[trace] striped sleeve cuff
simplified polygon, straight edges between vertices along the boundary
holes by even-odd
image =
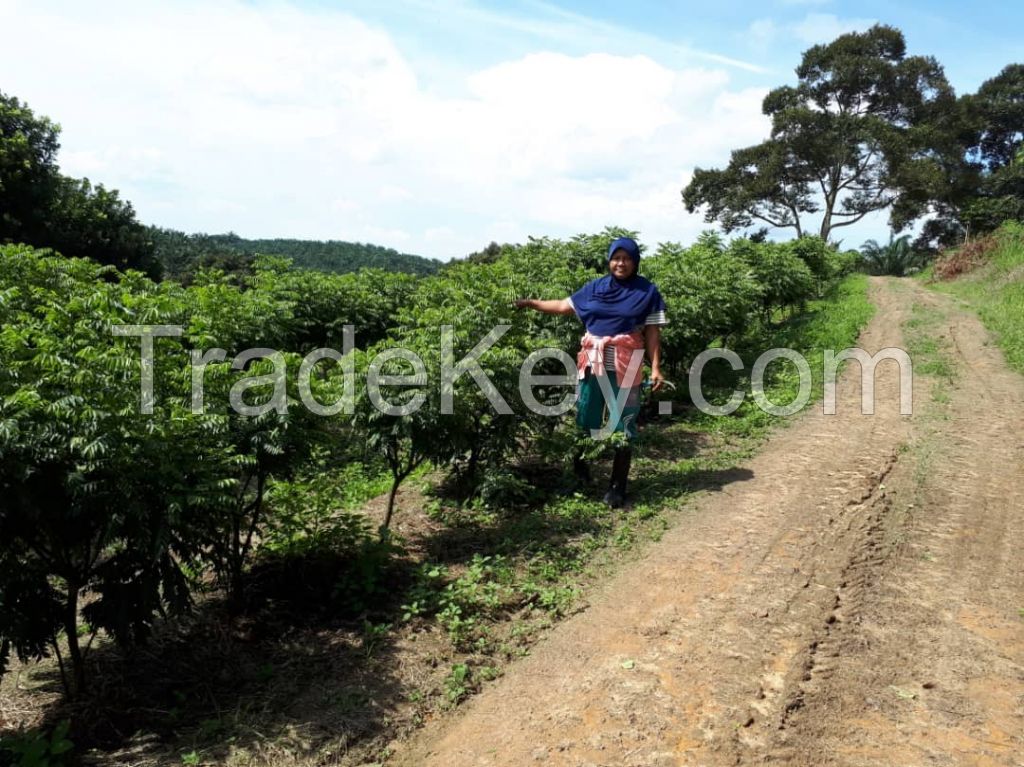
[[[663,310],[650,313],[647,317],[644,324],[647,325],[664,325],[668,324],[665,311]]]

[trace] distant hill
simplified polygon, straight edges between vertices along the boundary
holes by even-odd
[[[155,246],[155,255],[163,266],[167,277],[187,282],[198,269],[204,267],[215,267],[231,272],[245,272],[256,255],[276,255],[292,259],[295,267],[338,273],[352,272],[364,267],[371,267],[423,276],[436,273],[442,265],[440,261],[397,251],[393,249],[371,244],[331,240],[327,241],[288,239],[245,239],[233,233],[219,234],[188,234],[179,231],[154,227],[149,230]]]

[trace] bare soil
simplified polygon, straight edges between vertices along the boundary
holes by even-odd
[[[589,610],[559,624],[527,657],[449,718],[428,723],[411,742],[393,744],[397,765],[613,765],[654,767],[674,765],[1024,765],[1024,379],[1009,370],[976,317],[909,281],[874,279],[870,291],[879,310],[860,340],[867,352],[904,344],[902,328],[915,301],[942,313],[938,338],[956,369],[951,384],[916,376],[913,416],[900,416],[897,365],[888,361],[877,369],[875,415],[861,415],[859,370],[852,364],[839,383],[837,416],[824,416],[819,406],[776,434],[748,467],[749,477],[707,495],[639,561],[621,572],[591,597]]]

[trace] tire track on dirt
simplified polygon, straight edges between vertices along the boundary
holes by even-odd
[[[1024,535],[1024,417],[1022,377],[1009,371],[978,320],[946,299],[911,285],[908,298],[947,315],[938,336],[945,339],[956,372],[945,404],[937,403],[920,418],[908,459],[901,462],[891,482],[895,501],[907,514],[904,544],[892,570],[878,583],[857,630],[843,637],[844,649],[839,671],[807,703],[808,713],[800,718],[791,743],[772,751],[776,762],[864,765],[1024,765],[1024,620],[1024,575],[1021,564]]]

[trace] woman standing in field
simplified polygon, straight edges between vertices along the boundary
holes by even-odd
[[[515,302],[516,309],[529,308],[549,314],[577,314],[586,329],[577,359],[578,374],[576,423],[581,430],[601,430],[606,407],[612,431],[625,432],[627,445],[615,450],[610,486],[603,500],[614,508],[625,503],[627,482],[632,456],[632,444],[638,436],[639,391],[645,350],[650,361],[652,389],[656,391],[664,384],[661,370],[660,326],[666,324],[665,304],[655,285],[637,273],[640,259],[639,245],[632,238],[619,238],[612,242],[608,251],[608,274],[587,283],[569,298],[548,300],[522,299]],[[589,479],[589,469],[578,453],[574,461],[574,471],[580,479]]]

